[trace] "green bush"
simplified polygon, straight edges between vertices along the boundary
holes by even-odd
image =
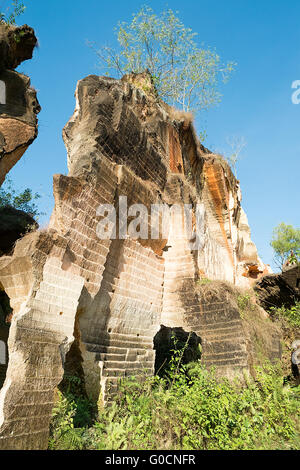
[[[253,310],[254,306],[251,300],[251,298],[250,293],[245,293],[243,294],[239,294],[237,297],[237,302],[241,318],[244,319],[246,314],[250,311]]]
[[[82,390],[82,381],[80,377],[67,374],[64,376],[62,391],[57,389],[57,399],[52,412],[52,418],[50,426],[50,434],[49,449],[63,450],[74,449],[84,449],[84,435],[85,431],[93,422],[93,417],[95,413],[94,405],[84,394],[80,393]]]
[[[173,377],[166,379],[155,377],[149,378],[142,382],[132,378],[121,382],[118,394],[112,405],[99,411],[98,418],[91,427],[74,428],[74,404],[62,397],[60,404],[54,411],[54,420],[52,424],[51,449],[121,449],[182,449],[186,450],[207,449],[232,450],[259,449],[299,449],[299,433],[300,387],[283,386],[282,374],[279,367],[270,365],[256,370],[256,380],[246,380],[246,384],[243,388],[238,381],[231,383],[227,380],[217,380],[213,372],[205,369],[199,362],[186,366],[180,365],[180,355],[173,361]]]
[[[288,323],[289,326],[297,328],[300,328],[300,301],[296,302],[294,306],[289,309],[283,306],[280,308],[275,307],[271,307],[270,312],[271,310],[271,316],[275,319],[282,320]]]
[[[39,216],[46,215],[42,212],[39,212],[38,208],[35,202],[42,197],[37,193],[33,194],[31,188],[26,188],[24,191],[20,192],[16,190],[11,179],[7,176],[5,183],[0,189],[0,208],[8,206],[14,207],[15,209],[20,210],[26,212],[33,217],[38,219]]]

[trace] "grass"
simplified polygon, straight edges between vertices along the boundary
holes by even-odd
[[[199,362],[186,366],[180,365],[180,353],[171,364],[168,379],[153,377],[141,382],[133,378],[121,382],[119,392],[111,406],[98,410],[98,414],[91,425],[77,425],[74,419],[78,410],[75,397],[60,395],[57,405],[54,409],[49,449],[56,450],[83,449],[106,450],[157,450],[186,450],[209,449],[226,450],[267,449],[300,449],[300,386],[283,385],[282,375],[279,366],[269,365],[256,369],[256,380],[245,379],[247,385],[243,387],[237,382],[221,381],[216,379],[213,372],[205,369]]]

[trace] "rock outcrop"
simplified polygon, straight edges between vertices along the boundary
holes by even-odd
[[[81,359],[86,391],[94,401],[108,402],[116,391],[119,378],[134,374],[153,374],[155,362],[153,339],[162,326],[193,332],[202,343],[202,358],[206,364],[216,366],[221,374],[232,375],[250,370],[253,357],[238,309],[229,300],[227,294],[204,296],[198,284],[205,278],[228,281],[238,286],[249,286],[267,270],[259,258],[251,238],[247,218],[241,207],[241,195],[239,185],[226,162],[219,156],[211,153],[198,142],[189,116],[178,112],[157,100],[149,76],[126,76],[122,81],[90,75],[78,83],[76,94],[76,108],[63,133],[68,153],[69,176],[54,175],[55,207],[48,230],[28,234],[17,242],[13,255],[0,258],[0,282],[9,298],[13,313],[8,342],[9,358],[6,380],[0,394],[0,448],[42,449],[46,447],[54,392],[74,354]],[[161,221],[160,206],[168,207],[175,204],[180,208],[170,214],[170,230],[165,233],[152,233],[152,220]],[[117,236],[104,238],[101,223],[112,206],[121,216],[111,220],[110,229]],[[280,349],[278,334],[271,332],[270,358],[279,357]],[[183,204],[189,205],[193,231],[189,231],[182,218]],[[132,236],[127,226],[133,222],[147,233],[140,237]],[[136,221],[138,213],[144,215]]]
[[[261,305],[265,310],[269,311],[273,308],[279,308],[283,307],[290,308],[296,303],[294,302],[300,301],[300,294],[298,289],[294,287],[292,281],[288,282],[288,277],[287,279],[284,273],[282,274],[275,274],[264,276],[262,279],[258,280],[254,288],[255,291],[257,292],[258,300]]]
[[[0,186],[3,182],[6,175],[22,156],[28,147],[37,136],[37,115],[41,109],[37,99],[35,90],[30,87],[30,81],[28,77],[13,70],[23,61],[31,58],[33,50],[37,42],[37,40],[32,29],[26,25],[21,27],[16,27],[0,24]]]
[[[296,264],[297,265],[293,265],[285,267],[282,272],[282,275],[284,279],[289,285],[292,289],[296,290],[300,297],[300,266]]]

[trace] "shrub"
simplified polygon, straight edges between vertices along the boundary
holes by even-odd
[[[212,370],[207,370],[199,363],[194,363],[187,366],[180,365],[180,354],[173,361],[173,376],[166,379],[155,377],[149,378],[142,382],[132,378],[121,382],[118,394],[112,405],[99,411],[98,420],[90,427],[75,429],[72,425],[73,404],[62,400],[58,415],[56,407],[55,416],[59,418],[60,431],[52,427],[51,449],[59,449],[67,444],[71,448],[124,450],[129,449],[161,449],[176,450],[217,449],[221,450],[268,449],[299,449],[299,411],[300,391],[299,387],[284,386],[279,366],[270,365],[256,370],[256,381],[248,379],[246,386],[242,388],[238,382],[231,383],[227,380],[217,380]]]
[[[14,187],[12,180],[7,176],[5,183],[0,189],[0,208],[10,206],[18,210],[26,212],[33,217],[37,218],[40,216],[44,215],[44,213],[39,211],[37,206],[35,202],[42,197],[37,193],[33,194],[31,188],[26,188],[23,192],[18,192]]]
[[[237,302],[241,318],[244,319],[245,315],[250,311],[253,310],[254,306],[251,300],[251,298],[250,293],[245,293],[243,294],[239,294],[237,297]]]
[[[296,302],[294,306],[293,306],[289,309],[283,306],[279,308],[275,307],[271,307],[270,309],[271,315],[274,319],[278,320],[282,320],[288,323],[289,326],[297,328],[300,328],[300,301]]]
[[[52,418],[50,426],[50,434],[49,449],[64,450],[73,449],[81,450],[84,446],[84,437],[85,431],[93,422],[93,416],[95,412],[94,406],[90,400],[83,394],[76,393],[76,389],[82,390],[82,385],[81,380],[78,376],[66,375],[63,381],[63,391],[57,390],[57,399],[52,412]]]

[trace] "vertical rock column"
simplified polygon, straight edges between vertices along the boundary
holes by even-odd
[[[21,27],[16,27],[0,24],[0,186],[3,182],[6,175],[22,156],[30,144],[33,142],[37,135],[37,115],[40,109],[35,90],[30,87],[30,78],[13,70],[25,60],[31,59],[34,48],[37,42],[33,29],[25,25]]]

